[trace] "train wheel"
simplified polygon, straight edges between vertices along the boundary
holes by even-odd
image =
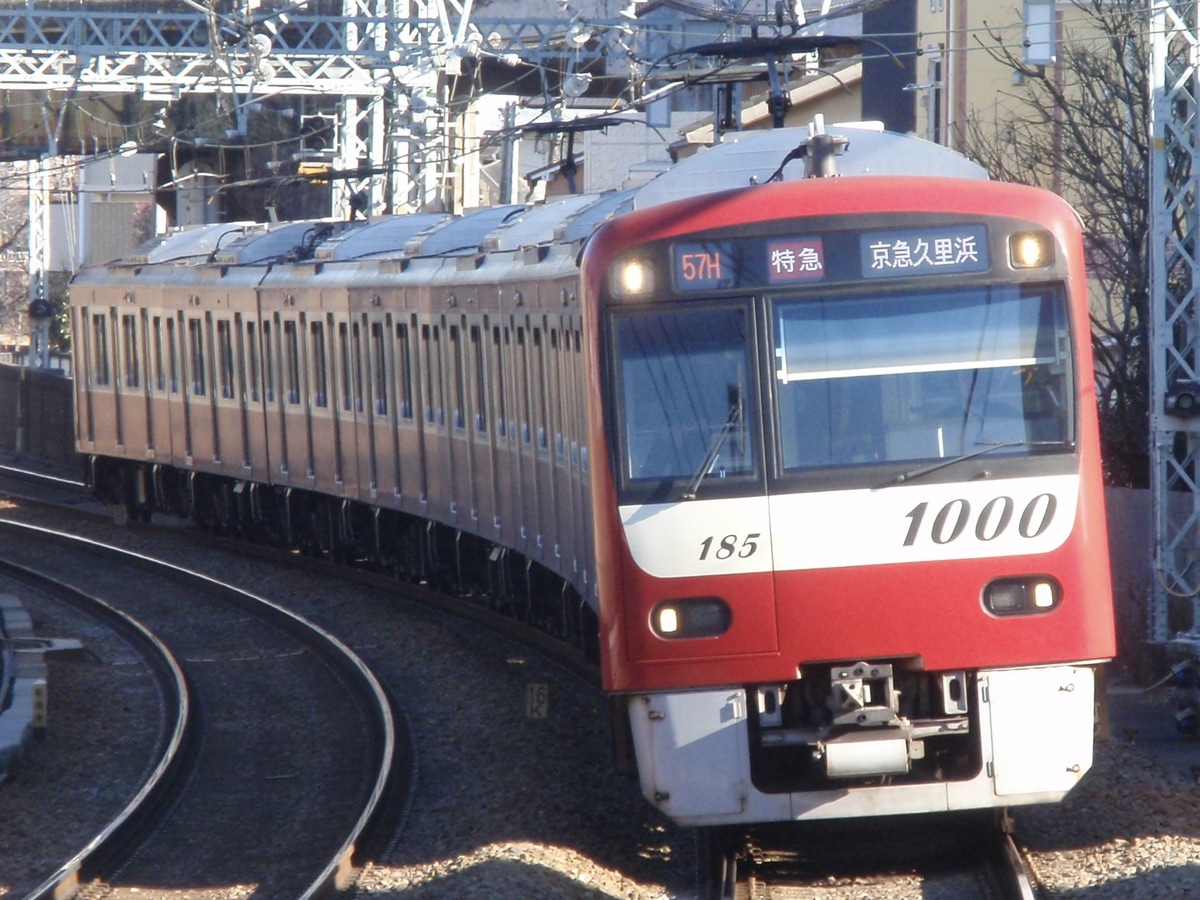
[[[740,900],[738,889],[738,849],[739,843],[731,833],[720,827],[694,828],[696,855],[696,895],[703,900]]]

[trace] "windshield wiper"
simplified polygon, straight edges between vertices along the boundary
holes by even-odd
[[[1024,446],[1069,446],[1069,442],[1063,441],[1037,441],[1015,440],[987,444],[977,449],[961,455],[939,460],[933,463],[899,474],[880,486],[885,487],[904,483],[958,463],[1004,448]]]
[[[695,499],[700,485],[713,468],[720,454],[721,448],[733,429],[742,420],[742,412],[741,391],[733,386],[730,391],[731,407],[726,420],[710,445],[706,454],[683,494],[683,499],[688,500]]]

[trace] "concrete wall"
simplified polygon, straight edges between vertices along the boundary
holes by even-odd
[[[73,406],[73,381],[57,371],[42,371],[18,366],[0,365],[0,454],[40,460],[56,467],[64,467],[78,473],[78,458],[76,454]]]

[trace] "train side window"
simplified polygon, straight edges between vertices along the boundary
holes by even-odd
[[[475,408],[474,417],[475,431],[481,433],[485,432],[487,427],[485,368],[484,350],[481,326],[475,325],[470,327],[470,337],[473,365],[474,404]]]
[[[262,326],[263,348],[263,378],[264,398],[266,402],[271,403],[275,402],[276,392],[275,388],[276,380],[275,364],[276,354],[273,338],[274,331],[270,322],[264,322]]]
[[[531,443],[531,433],[530,416],[531,404],[529,394],[529,362],[525,331],[524,327],[518,326],[517,330],[517,367],[516,372],[521,434],[522,443]]]
[[[136,315],[122,315],[122,350],[124,373],[124,386],[130,388],[138,388],[140,381],[140,375],[138,359],[137,320]]]
[[[169,389],[172,394],[178,394],[180,390],[179,359],[176,337],[176,323],[174,319],[168,319],[167,324],[168,370],[170,381]]]
[[[347,412],[352,411],[351,374],[351,358],[349,338],[349,328],[347,323],[343,322],[338,325],[338,351],[339,361],[341,408]]]
[[[496,427],[498,436],[505,438],[508,434],[507,384],[505,376],[505,351],[507,347],[508,328],[502,329],[498,326],[494,326],[492,334],[494,380],[493,378]]]
[[[441,328],[435,324],[432,329],[432,359],[435,370],[435,376],[433,381],[436,415],[436,424],[445,426],[445,382],[444,361],[441,340]]]
[[[234,398],[234,367],[232,337],[232,324],[227,320],[219,320],[217,324],[218,350],[218,369],[220,394],[222,398],[229,399]]]
[[[166,387],[163,353],[163,329],[161,316],[153,316],[152,321],[152,356],[154,387],[157,391],[165,391]]]
[[[439,326],[424,325],[422,329],[422,338],[424,359],[426,420],[431,424],[444,424],[444,413],[442,407],[442,374],[440,332]]]
[[[204,396],[206,392],[205,360],[203,336],[203,322],[199,319],[188,319],[188,326],[191,369],[191,385],[193,396]]]
[[[563,403],[567,393],[567,387],[563,379],[564,366],[562,357],[564,341],[560,341],[560,332],[556,329],[551,331],[551,364],[553,371],[552,380],[555,390],[551,405],[555,420],[554,425],[554,443],[555,455],[560,458],[565,457],[565,441],[563,431],[564,424],[567,420],[564,414]]]
[[[571,464],[575,465],[581,463],[581,446],[586,428],[586,410],[581,408],[580,398],[582,393],[581,388],[583,381],[580,331],[574,330],[571,335],[571,343],[569,363],[571,367],[571,375],[570,380],[572,389],[571,408],[575,414],[571,417],[571,421],[581,424],[579,433],[572,436],[571,447]]]
[[[454,428],[460,430],[465,429],[463,368],[464,362],[461,343],[461,332],[458,325],[450,325],[449,333],[451,357],[450,364],[453,368],[451,384],[453,388],[451,416]]]
[[[151,330],[150,317],[147,310],[143,309],[139,312],[138,323],[138,331],[141,336],[142,344],[142,357],[141,366],[145,369],[146,387],[148,391],[155,390],[157,384],[153,380],[153,360],[155,336]]]
[[[247,351],[246,355],[247,361],[246,365],[249,396],[252,402],[260,402],[260,390],[259,371],[260,361],[256,322],[246,322],[246,343]]]
[[[421,330],[421,347],[423,362],[424,387],[423,394],[425,420],[432,424],[435,418],[433,398],[433,390],[432,363],[430,358],[431,330],[430,325],[422,325]]]
[[[399,384],[399,414],[401,418],[410,420],[414,417],[413,376],[412,368],[411,332],[409,326],[405,323],[397,323],[396,327],[397,361],[397,376]]]
[[[371,325],[372,370],[373,376],[372,384],[374,393],[373,401],[375,414],[379,416],[387,415],[388,406],[387,399],[387,365],[385,331],[382,323],[376,322]]]
[[[287,402],[291,404],[300,404],[300,362],[299,339],[296,321],[284,321],[284,359],[286,383]]]
[[[352,341],[351,347],[352,357],[351,367],[353,374],[353,402],[355,412],[359,413],[363,412],[364,404],[363,366],[364,364],[361,339],[361,328],[358,322],[353,325],[351,333]]]
[[[97,386],[107,386],[110,382],[110,371],[107,329],[107,320],[105,314],[95,314],[92,318],[93,372],[92,371],[93,384]]]
[[[543,450],[548,449],[548,433],[551,427],[548,418],[547,395],[547,374],[546,351],[542,328],[537,327],[532,328],[534,349],[533,358],[534,372],[531,386],[533,409],[536,420],[534,424],[536,432],[538,449]]]
[[[317,321],[310,324],[313,380],[313,405],[320,408],[328,407],[328,374],[324,328],[323,323]]]

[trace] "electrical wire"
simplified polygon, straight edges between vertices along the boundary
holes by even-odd
[[[956,36],[976,37],[977,44],[953,49],[953,53],[964,54],[1009,50],[1015,53],[1023,49],[1024,41],[1004,42],[997,37],[998,33],[1023,29],[1020,24],[992,27],[985,22],[983,26],[949,32]],[[746,12],[750,5],[748,0],[736,11],[709,9],[689,0],[662,0],[661,5],[728,23],[725,34],[736,25],[751,21],[769,25],[770,15],[759,16]],[[436,162],[444,172],[470,154],[483,152],[509,136],[502,132],[493,132],[492,138],[478,142],[478,147],[437,155]],[[88,110],[77,99],[69,99],[71,105],[90,120],[120,129],[124,138],[131,133],[140,136],[142,128],[151,126],[154,120],[149,118],[134,123],[108,122]],[[840,18],[877,7],[881,0],[861,0],[832,10],[830,14],[807,21],[803,27],[810,27],[828,19]],[[671,52],[648,64],[648,73],[641,78],[642,83],[654,81],[653,72],[665,65],[673,68],[676,59],[689,63],[686,49]],[[250,149],[269,148],[278,152],[282,148],[303,140],[303,135],[250,144],[239,143],[231,146]],[[717,67],[667,93],[717,80],[720,73],[731,63]],[[1096,17],[1078,9],[1074,15],[1063,15],[1064,29],[1083,22],[1095,22]],[[173,139],[184,144],[188,144],[188,134],[200,130],[201,126],[218,122],[224,113],[218,112],[214,116],[195,125],[182,134],[176,134]],[[216,17],[218,21],[246,28],[243,24],[227,16],[217,14],[212,8],[185,0],[187,5]],[[622,105],[606,110],[606,114],[641,109],[644,105],[632,95],[629,101],[618,100]],[[880,39],[911,39],[919,42],[923,38],[921,32],[897,32],[870,37]],[[911,51],[888,51],[886,55],[894,59],[924,56],[927,51],[919,47]],[[640,22],[643,30],[651,34],[671,34],[670,29],[650,22]],[[18,135],[10,135],[0,140],[0,144],[15,144],[20,137],[36,136],[36,130],[32,128]],[[883,54],[863,53],[859,56],[864,61],[884,58]],[[535,118],[555,112],[549,102]],[[1107,39],[1102,35],[1086,39],[1090,42],[1103,42]],[[984,46],[980,36],[987,36],[993,45]],[[538,68],[537,64],[521,60],[520,65]],[[532,109],[532,99],[520,105],[525,109]],[[521,76],[515,76],[508,84],[515,86]],[[304,4],[294,4],[290,9],[299,9]],[[634,62],[638,62],[636,55],[629,53]],[[543,94],[543,103],[550,98]],[[1077,37],[1071,43],[1081,43]],[[372,102],[384,102],[380,97]]]

